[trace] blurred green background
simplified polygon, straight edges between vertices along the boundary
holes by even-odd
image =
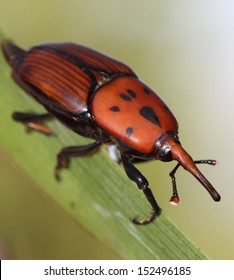
[[[178,171],[177,178],[181,200],[180,206],[174,207],[167,203],[171,195],[170,179],[168,174],[176,163],[149,162],[139,167],[148,178],[155,195],[164,211],[193,242],[213,259],[234,259],[234,223],[233,214],[234,176],[233,156],[234,130],[233,124],[234,112],[234,2],[230,0],[179,0],[175,1],[163,0],[159,1],[155,0],[142,1],[132,0],[23,0],[19,1],[7,0],[0,0],[0,26],[20,45],[25,48],[44,42],[53,41],[74,41],[90,46],[119,59],[132,67],[143,81],[156,90],[169,106],[179,122],[180,130],[180,139],[185,149],[196,159],[216,158],[219,162],[218,167],[199,166],[204,173],[222,195],[221,203],[214,203],[198,182],[182,169]],[[22,259],[107,259],[119,258],[115,254],[77,225],[56,205],[49,200],[20,168],[12,163],[6,152],[0,149],[0,252],[3,257]]]

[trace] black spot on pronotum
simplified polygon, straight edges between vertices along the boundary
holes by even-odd
[[[127,95],[123,93],[121,93],[120,96],[123,100],[130,102],[131,101],[131,97],[130,97]]]
[[[136,98],[136,93],[130,89],[127,89],[128,94],[133,98]]]
[[[146,94],[150,94],[150,90],[146,87],[143,88],[145,89],[143,89]]]
[[[120,110],[121,109],[117,106],[113,106],[109,108],[111,111],[115,112],[119,112]]]
[[[126,130],[127,137],[128,136],[130,136],[133,132],[133,128],[132,127],[128,127]]]
[[[160,128],[161,126],[161,125],[157,116],[153,109],[150,107],[144,106],[146,107],[142,107],[139,111],[140,115],[152,123],[158,125]]]

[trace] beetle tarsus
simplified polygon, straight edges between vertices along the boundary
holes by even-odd
[[[139,220],[135,217],[131,219],[132,222],[137,225],[146,225],[152,222],[155,218],[157,216],[155,212],[152,212],[147,218],[143,220]]]
[[[48,113],[42,114],[23,113],[21,113],[23,112],[14,112],[12,116],[15,121],[23,123],[26,127],[28,131],[32,131],[33,130],[38,131],[44,134],[49,135],[53,134],[53,133],[52,129],[44,125],[42,122],[46,121],[53,117],[52,115]]]
[[[132,218],[131,219],[132,222],[137,225],[146,225],[154,221],[155,218],[160,214],[161,210],[160,209],[158,210],[153,210],[147,218],[142,220],[138,220],[136,217]]]
[[[59,153],[58,155],[57,158],[57,165],[56,165],[54,173],[55,175],[56,180],[59,181],[61,180],[61,178],[60,174],[62,169],[70,167],[69,166],[70,161],[68,157],[61,157]]]

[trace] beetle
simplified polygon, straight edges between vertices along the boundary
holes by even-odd
[[[59,43],[50,43],[39,45],[25,51],[10,41],[5,41],[2,45],[3,52],[12,69],[12,76],[16,83],[45,107],[47,113],[37,115],[26,113],[16,112],[12,115],[15,120],[23,123],[29,128],[48,134],[52,133],[51,129],[43,123],[49,118],[54,117],[74,132],[95,140],[90,145],[66,147],[57,154],[57,164],[55,168],[55,176],[59,179],[61,169],[68,167],[70,158],[82,156],[98,150],[102,144],[113,146],[117,149],[119,156],[127,175],[143,192],[152,208],[152,212],[144,220],[132,219],[135,224],[147,224],[153,221],[155,217],[159,215],[161,210],[150,188],[147,180],[135,166],[134,163],[155,159],[167,162],[174,160],[178,162],[170,174],[172,180],[173,194],[170,200],[171,204],[178,204],[180,199],[177,191],[175,173],[180,166],[191,173],[204,187],[215,201],[222,199],[219,194],[211,184],[199,170],[195,164],[205,164],[216,165],[216,160],[204,160],[194,161],[181,145],[178,135],[178,123],[171,111],[158,95],[148,86],[138,79],[134,71],[123,63],[116,60],[87,47],[69,42]]]

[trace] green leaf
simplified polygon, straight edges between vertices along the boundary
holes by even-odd
[[[23,92],[10,78],[10,68],[0,53],[0,102],[1,106],[0,127],[1,134],[0,145],[9,155],[12,160],[29,176],[35,181],[40,188],[78,223],[96,238],[101,241],[121,258],[126,259],[206,259],[205,255],[189,240],[185,236],[163,213],[152,224],[145,226],[137,226],[130,221],[130,217],[137,215],[141,218],[145,218],[151,210],[142,192],[138,190],[135,184],[128,179],[121,166],[119,166],[110,159],[104,146],[99,153],[88,157],[72,160],[69,169],[62,172],[62,182],[56,182],[53,173],[57,153],[64,146],[87,144],[90,140],[83,138],[70,131],[55,120],[48,123],[55,130],[55,135],[48,137],[36,132],[26,133],[24,126],[14,122],[11,117],[12,111],[29,112],[44,112],[43,107],[35,102],[32,98]],[[4,40],[4,35],[0,32],[0,41]]]

